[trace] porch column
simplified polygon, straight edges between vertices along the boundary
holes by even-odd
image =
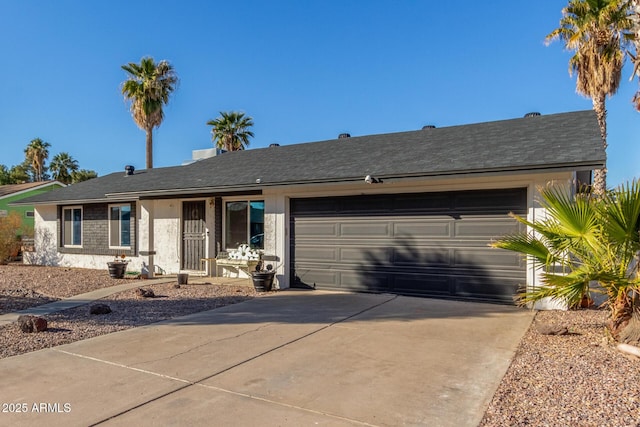
[[[140,222],[138,240],[139,238],[139,253],[142,263],[142,272],[147,274],[147,278],[153,278],[155,269],[154,260],[155,251],[154,242],[154,200],[143,200],[139,202],[140,204]]]

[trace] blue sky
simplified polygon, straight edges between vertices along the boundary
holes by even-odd
[[[441,127],[522,117],[526,112],[537,111],[547,114],[593,108],[590,100],[579,96],[567,71],[569,55],[558,41],[546,47],[543,38],[558,25],[565,0],[475,2],[329,0],[216,1],[39,1],[1,2],[0,32],[3,62],[0,73],[0,163],[10,167],[23,161],[25,146],[36,136],[50,143],[50,157],[59,152],[68,152],[86,169],[94,169],[101,175],[121,170],[129,163],[141,170],[145,166],[144,132],[135,126],[119,89],[126,76],[120,65],[150,56],[171,61],[181,80],[165,111],[165,122],[154,132],[154,167],[177,165],[191,157],[191,150],[212,147],[210,129],[206,122],[217,117],[220,111],[243,111],[254,119],[254,137],[249,148],[332,139],[344,131],[356,136],[419,129],[428,123]],[[609,133],[609,187],[640,175],[640,114],[635,112],[630,101],[639,84],[628,80],[632,68],[627,64],[619,93],[608,101]]]

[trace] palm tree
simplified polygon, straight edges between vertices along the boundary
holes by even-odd
[[[566,188],[552,187],[541,190],[542,199],[541,206],[547,210],[547,218],[532,222],[513,214],[515,219],[529,227],[534,233],[520,233],[506,236],[495,242],[492,246],[522,253],[543,269],[542,286],[526,290],[519,295],[520,302],[526,304],[549,298],[563,301],[572,307],[578,306],[584,297],[589,298],[592,292],[606,294],[610,317],[609,327],[614,337],[621,337],[627,323],[634,328],[635,340],[640,339],[640,276],[638,272],[638,256],[640,249],[640,181],[635,181],[599,196],[585,194],[571,195]]]
[[[80,170],[72,172],[71,175],[71,182],[75,184],[76,183],[84,181],[95,178],[99,175],[93,170],[80,169]]]
[[[624,49],[631,39],[628,0],[569,0],[568,5],[563,9],[559,27],[546,36],[547,44],[557,39],[563,41],[566,49],[576,52],[569,61],[569,75],[577,74],[576,89],[579,94],[591,99],[598,121],[605,151],[607,147],[606,110],[606,97],[614,95],[619,87],[624,59]],[[606,191],[606,167],[594,172],[594,193],[601,195]]]
[[[62,152],[57,154],[53,157],[51,162],[49,168],[52,173],[52,178],[64,183],[68,184],[72,182],[72,173],[78,170],[78,162],[74,159],[66,152]]]
[[[632,60],[634,66],[631,80],[635,76],[640,77],[640,0],[632,0],[630,5],[632,26],[634,36],[633,43],[635,50],[635,55],[629,52],[628,53]],[[640,111],[640,89],[633,97],[632,101],[637,111]]]
[[[128,73],[128,78],[122,85],[122,92],[126,101],[130,102],[130,110],[134,120],[138,127],[146,132],[146,167],[149,169],[153,167],[153,127],[159,127],[164,118],[163,105],[167,104],[171,93],[176,89],[178,78],[172,66],[167,61],[163,60],[156,64],[152,57],[143,57],[140,64],[130,63],[121,67]]]
[[[253,125],[253,119],[240,112],[220,112],[221,116],[213,120],[208,121],[206,124],[212,126],[212,141],[215,142],[217,147],[229,151],[236,151],[245,149],[249,144],[249,138],[254,136],[253,132],[248,129]]]
[[[33,168],[35,174],[34,181],[42,181],[44,176],[46,159],[48,158],[49,154],[48,148],[51,147],[49,143],[43,141],[39,138],[34,138],[28,145],[25,151],[26,158]]]

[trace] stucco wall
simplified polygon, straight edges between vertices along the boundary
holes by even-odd
[[[252,197],[265,200],[265,254],[272,258],[266,262],[273,264],[277,274],[277,285],[280,289],[289,287],[290,255],[290,221],[288,206],[291,198],[394,193],[452,191],[527,187],[528,191],[528,220],[541,219],[545,213],[537,201],[537,188],[551,181],[570,185],[574,176],[570,171],[550,174],[526,174],[507,176],[490,176],[463,178],[446,178],[387,180],[380,184],[353,183],[328,185],[324,184],[265,188],[262,196]],[[166,273],[173,274],[180,272],[182,199],[138,201],[136,208],[138,251],[143,252],[151,249],[156,253],[152,257],[153,264]],[[36,251],[31,262],[92,268],[105,268],[105,263],[112,258],[96,255],[82,255],[62,254],[55,250],[56,238],[56,206],[36,206]],[[214,257],[215,204],[213,197],[201,198],[206,201],[207,253]],[[540,285],[540,271],[533,270],[533,265],[529,262],[527,273],[527,287]],[[140,271],[143,262],[149,263],[151,256],[143,255],[131,257],[131,268]],[[538,304],[535,308],[564,308],[560,305],[548,301]],[[148,238],[148,231],[153,229],[153,239]],[[226,202],[224,196],[220,202]],[[54,250],[49,249],[53,243]]]

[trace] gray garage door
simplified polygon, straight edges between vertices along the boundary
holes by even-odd
[[[488,243],[495,238],[522,228],[508,213],[526,214],[526,189],[498,190],[317,198],[291,199],[291,276],[293,286],[389,293],[511,303],[518,286],[525,281],[525,264],[518,254],[488,247]]]

